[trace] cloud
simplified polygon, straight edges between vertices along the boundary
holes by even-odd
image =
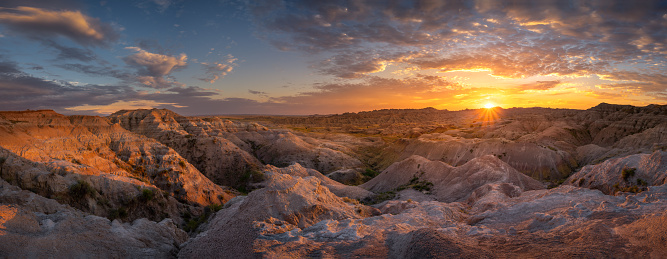
[[[249,88],[248,92],[251,94],[261,96],[267,97],[269,95],[265,92],[261,91],[251,90]]]
[[[199,63],[205,67],[205,75],[197,79],[207,82],[213,83],[219,79],[224,78],[227,74],[231,72],[236,65],[235,63],[238,59],[235,58],[231,55],[227,55],[226,59],[220,62],[211,63],[203,62]]]
[[[59,44],[52,40],[46,39],[45,40],[41,40],[42,44],[53,48],[58,51],[58,55],[56,59],[63,60],[78,60],[84,62],[89,62],[95,60],[97,57],[91,50],[87,49],[83,49],[72,47],[67,47]]]
[[[21,72],[18,68],[17,64],[15,62],[7,61],[0,60],[0,75],[3,75],[8,76],[14,74],[21,73]]]
[[[667,75],[655,73],[646,74],[634,72],[618,72],[601,76],[601,78],[609,82],[597,85],[598,88],[603,89],[620,90],[631,91],[649,94],[655,96],[667,93]]]
[[[354,52],[339,54],[320,62],[315,66],[321,74],[326,74],[333,75],[337,77],[346,79],[359,78],[365,75],[384,71],[389,64],[403,61],[410,58],[411,55],[417,54],[413,52],[401,53],[371,53],[360,51],[356,51]]]
[[[163,12],[173,3],[169,0],[150,0],[154,3],[159,6],[159,11],[162,12]]]
[[[537,81],[534,83],[527,84],[523,84],[515,88],[518,90],[522,92],[534,90],[532,91],[542,91],[551,89],[560,85],[561,84],[561,80],[555,80],[553,81]]]
[[[112,86],[90,85],[76,86],[66,82],[41,79],[22,72],[11,62],[4,61],[0,63],[0,91],[3,93],[0,97],[0,109],[5,110],[48,109],[57,109],[61,110],[68,107],[83,105],[104,105],[113,103],[117,100],[130,100],[138,97],[138,93],[129,86]]]
[[[658,62],[663,69],[667,56],[667,24],[664,1],[652,0],[631,4],[626,1],[579,2],[567,4],[551,1],[523,4],[512,1],[353,1],[268,1],[253,1],[249,9],[266,40],[281,50],[295,50],[318,54],[321,58],[313,67],[317,72],[345,79],[358,78],[388,69],[391,65],[443,72],[462,71],[489,71],[492,75],[507,78],[526,78],[534,76],[554,75],[564,77],[578,77],[596,74],[607,74],[613,71],[636,71],[642,66],[651,66]],[[411,52],[420,54],[404,56],[400,54]]]
[[[72,11],[66,10],[60,11],[56,11],[24,6],[20,6],[15,8],[8,8],[0,7],[0,23],[8,27],[12,32],[25,35],[32,38],[47,39],[57,36],[62,36],[70,39],[84,46],[105,46],[117,39],[118,35],[110,25],[103,23],[98,19],[89,17],[83,14],[79,11]]]
[[[111,67],[107,66],[100,66],[77,64],[67,63],[65,64],[60,64],[56,66],[67,70],[85,74],[89,76],[100,77],[113,77],[121,80],[125,83],[130,84],[137,78],[133,74],[127,71],[115,69]]]
[[[131,55],[123,58],[126,64],[139,69],[137,78],[137,81],[146,86],[153,88],[165,88],[173,86],[175,82],[164,79],[168,75],[174,70],[183,67],[187,65],[187,54],[182,53],[178,56],[174,56],[152,53],[146,51],[138,47],[127,47],[125,48],[137,52],[137,53]]]

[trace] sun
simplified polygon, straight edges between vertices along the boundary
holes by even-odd
[[[484,106],[484,108],[489,109],[494,108],[495,106],[494,104],[489,102],[490,103],[486,103]]]

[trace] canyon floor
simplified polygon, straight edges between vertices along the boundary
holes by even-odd
[[[602,104],[587,110],[535,108],[487,109],[452,111],[431,109],[405,110],[394,109],[332,115],[294,116],[183,116],[166,109],[121,110],[105,117],[73,115],[69,117],[49,110],[0,111],[0,257],[70,258],[74,257],[245,258],[518,258],[667,258],[667,105],[638,106]]]

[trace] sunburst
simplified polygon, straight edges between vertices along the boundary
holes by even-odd
[[[480,109],[479,119],[477,120],[481,121],[483,127],[484,126],[489,126],[493,124],[498,120],[500,119],[500,107],[497,106],[492,103],[486,103],[483,109]]]

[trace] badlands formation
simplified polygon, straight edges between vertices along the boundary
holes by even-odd
[[[385,110],[322,116],[218,116],[186,117],[164,109],[119,111],[107,117],[85,116],[65,116],[49,110],[0,112],[0,257],[70,257],[295,258],[304,257],[347,258],[505,258],[510,257],[667,258],[667,106],[652,105],[644,107],[602,104],[587,110],[528,108],[446,111],[429,108],[417,110]]]

